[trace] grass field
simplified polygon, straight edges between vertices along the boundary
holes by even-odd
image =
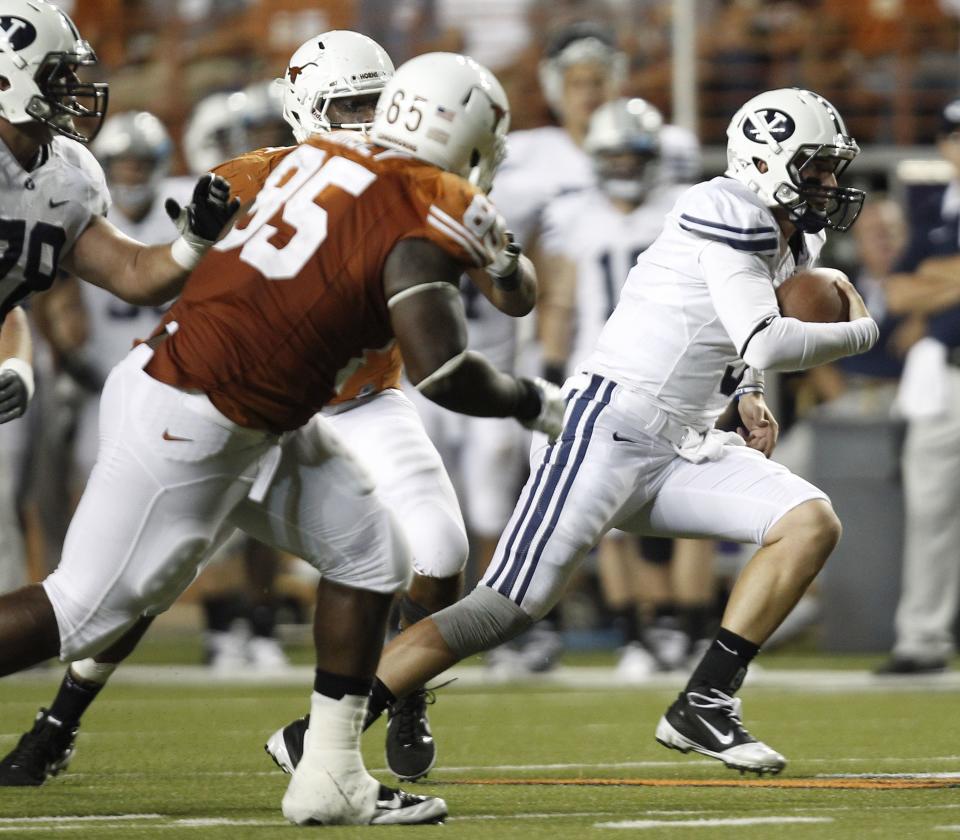
[[[431,715],[440,751],[439,765],[417,790],[444,796],[452,812],[446,827],[301,829],[333,838],[359,836],[360,832],[455,836],[459,839],[516,837],[579,840],[583,837],[823,838],[903,838],[960,835],[960,734],[957,673],[918,682],[882,684],[860,672],[837,669],[852,662],[824,657],[773,658],[743,692],[745,724],[791,760],[786,772],[775,779],[749,780],[715,762],[665,750],[652,739],[656,721],[683,681],[679,675],[662,678],[650,687],[628,689],[612,685],[602,656],[590,659],[591,667],[567,669],[551,683],[491,685],[475,667],[442,693]],[[40,789],[0,789],[0,837],[143,838],[271,838],[292,835],[278,808],[287,781],[261,751],[265,738],[279,724],[306,711],[310,680],[307,668],[268,684],[215,683],[198,669],[141,665],[110,685],[87,716],[70,770]],[[7,751],[41,704],[50,700],[60,669],[0,682],[0,749]],[[365,738],[366,762],[382,780],[392,783],[382,758],[383,723],[378,723]]]

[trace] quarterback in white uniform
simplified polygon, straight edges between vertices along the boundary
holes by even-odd
[[[786,759],[745,730],[736,693],[752,658],[806,589],[840,538],[840,524],[824,493],[766,457],[775,442],[776,424],[762,398],[762,370],[798,370],[869,349],[877,339],[878,329],[850,282],[835,281],[850,303],[850,322],[818,324],[781,316],[775,297],[776,284],[815,261],[824,240],[823,229],[847,230],[858,215],[865,194],[837,185],[837,178],[859,151],[835,109],[819,95],[795,88],[765,92],[746,103],[728,127],[727,176],[691,187],[668,216],[663,232],[630,272],[621,298],[594,351],[564,387],[569,399],[561,438],[532,454],[532,473],[485,577],[468,597],[401,634],[385,650],[378,673],[388,689],[399,697],[460,659],[519,633],[557,601],[569,576],[597,540],[611,528],[670,536],[708,536],[761,545],[735,584],[719,632],[679,696],[658,724],[656,738],[667,747],[709,755],[738,770],[777,773]],[[746,429],[745,438],[713,428],[731,398],[738,397],[739,424]]]

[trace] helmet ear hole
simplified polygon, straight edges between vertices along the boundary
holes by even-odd
[[[10,90],[11,86],[10,80],[5,76],[0,76],[0,92]]]
[[[765,174],[769,168],[766,162],[762,159],[755,157],[752,160],[754,165],[761,174]]]

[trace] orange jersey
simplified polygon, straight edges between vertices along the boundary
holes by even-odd
[[[399,363],[382,283],[383,264],[397,242],[406,238],[428,239],[467,267],[488,263],[491,254],[483,239],[497,215],[487,199],[465,180],[399,153],[367,144],[353,132],[312,138],[301,146],[260,150],[224,164],[216,171],[230,180],[234,194],[245,200],[255,197],[247,212],[199,264],[163,322],[177,321],[177,330],[157,348],[146,370],[155,378],[173,386],[204,391],[221,412],[240,425],[280,432],[297,428],[342,390],[366,360],[381,358],[378,374],[368,367],[367,380],[377,389],[395,384]]]

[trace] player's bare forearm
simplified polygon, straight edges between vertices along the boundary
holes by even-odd
[[[522,255],[518,259],[516,282],[516,288],[507,289],[496,284],[491,276],[483,269],[469,269],[467,273],[473,283],[490,302],[500,311],[510,316],[521,317],[532,311],[537,301],[537,275],[532,263],[526,256]]]
[[[932,274],[923,273],[912,275],[896,275],[886,280],[885,287],[887,311],[894,315],[930,315],[952,307],[960,303],[960,275]]]
[[[473,416],[494,417],[515,417],[523,413],[521,403],[528,395],[516,378],[498,371],[481,354],[465,351],[452,369],[443,376],[429,377],[414,383],[421,392],[432,401],[452,411]],[[524,414],[536,414],[535,410]]]
[[[457,663],[458,659],[446,644],[433,620],[428,618],[416,623],[395,637],[384,649],[376,675],[396,697],[401,698]]]
[[[141,306],[158,305],[170,300],[179,294],[189,273],[171,256],[171,244],[148,246],[126,236],[105,219],[97,217],[78,239],[67,261],[67,267],[80,278],[109,291],[128,303]]]
[[[28,364],[32,364],[32,341],[28,321],[24,310],[20,307],[14,307],[6,316],[0,328],[0,361],[12,358],[20,359]]]
[[[538,308],[538,331],[542,349],[543,361],[545,365],[555,365],[561,368],[565,366],[569,357],[573,333],[574,311],[570,308],[561,305],[551,304],[546,304]]]

